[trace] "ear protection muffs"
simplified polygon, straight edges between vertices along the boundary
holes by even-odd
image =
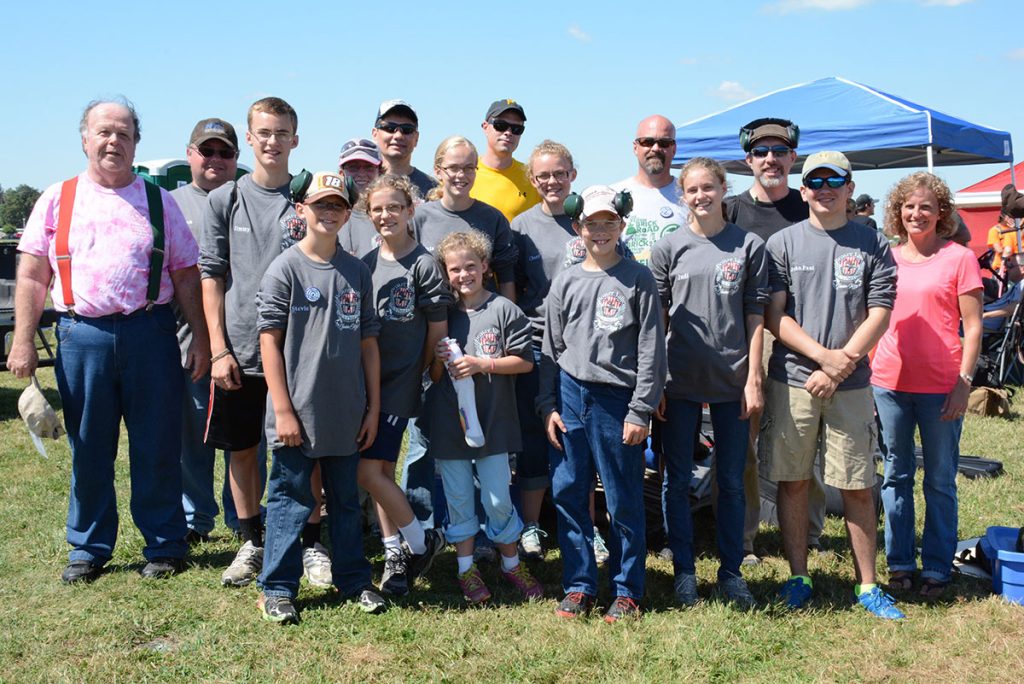
[[[306,197],[314,176],[307,169],[303,169],[298,174],[293,177],[289,185],[290,196],[293,203],[300,203],[304,201]],[[344,181],[346,198],[348,200],[350,208],[354,207],[359,197],[359,192],[352,178],[343,174],[340,174]]]
[[[564,199],[563,204],[563,209],[568,216],[575,222],[582,216],[584,207],[584,201],[581,195],[573,192]],[[620,218],[626,218],[631,212],[633,208],[633,199],[631,193],[627,190],[621,190],[614,196],[612,204],[614,209]]]
[[[739,141],[744,152],[748,154],[753,145],[751,137],[756,129],[763,125],[772,124],[785,128],[787,137],[790,141],[793,148],[798,147],[800,132],[799,126],[787,119],[769,117],[754,120],[740,129],[739,136]]]

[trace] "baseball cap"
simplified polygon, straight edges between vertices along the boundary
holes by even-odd
[[[874,198],[867,194],[861,194],[856,198],[855,203],[857,208],[860,209],[865,207],[870,204],[877,204],[878,200]]]
[[[361,160],[379,166],[381,165],[381,158],[379,149],[374,141],[366,139],[355,138],[347,141],[342,145],[341,152],[339,158],[339,166],[352,161]]]
[[[511,110],[517,112],[522,118],[525,123],[526,117],[523,107],[513,99],[500,99],[493,102],[489,107],[485,116],[485,121],[489,121],[503,113]]]
[[[189,143],[191,145],[197,145],[212,139],[220,140],[234,149],[238,151],[238,142],[236,133],[234,128],[230,123],[218,118],[208,118],[198,122],[193,129]]]
[[[606,211],[619,215],[614,203],[616,191],[607,185],[595,185],[585,188],[581,194],[583,201],[583,209],[580,218],[581,220],[602,211]]]
[[[795,148],[797,143],[794,139],[793,131],[795,127],[793,123],[787,119],[773,118],[761,118],[750,122],[740,130],[742,139],[742,131],[750,131],[746,146],[747,150],[759,140],[768,137],[773,137],[782,139],[790,146]]]
[[[33,375],[32,380],[20,396],[18,402],[19,413],[24,420],[30,432],[39,437],[56,439],[65,432],[55,411],[46,399],[41,390],[37,380]]]
[[[810,155],[805,161],[803,165],[801,178],[804,179],[812,172],[820,168],[827,168],[845,177],[852,174],[852,168],[849,161],[845,155],[837,151],[821,151]]]
[[[302,203],[309,204],[328,196],[333,195],[340,197],[351,207],[355,204],[355,197],[350,197],[348,191],[349,187],[342,176],[334,172],[322,172],[315,173]]]
[[[411,118],[418,126],[418,117],[415,111],[410,104],[403,100],[399,99],[392,99],[382,102],[379,106],[375,123],[379,121],[394,110],[396,114],[400,114]]]

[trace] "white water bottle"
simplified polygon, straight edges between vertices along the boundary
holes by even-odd
[[[465,434],[465,440],[468,445],[475,448],[484,446],[485,440],[481,425],[480,425],[475,402],[475,385],[471,376],[459,379],[452,379],[458,401],[460,422]],[[445,363],[447,369],[451,362],[463,357],[463,353],[457,341],[446,336],[442,341],[448,347],[449,353],[448,358]]]

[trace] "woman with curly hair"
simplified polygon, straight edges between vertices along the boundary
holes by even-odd
[[[890,575],[889,590],[910,591],[916,574],[914,494],[915,458],[915,427],[920,430],[924,459],[923,490],[926,508],[921,547],[921,596],[936,599],[949,584],[958,531],[956,479],[960,432],[980,348],[982,303],[980,270],[972,252],[950,240],[959,227],[949,186],[935,175],[919,171],[900,180],[888,195],[885,213],[885,230],[899,241],[892,251],[898,268],[897,294],[888,329],[878,344],[872,365],[872,386],[881,429],[880,442],[884,455],[884,479],[882,497],[885,513],[885,546]],[[959,333],[962,320],[963,341]]]

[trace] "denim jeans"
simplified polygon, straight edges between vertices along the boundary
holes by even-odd
[[[720,561],[718,580],[740,576],[740,566],[743,556],[743,536],[745,509],[745,495],[743,483],[749,431],[749,421],[740,419],[740,401],[710,404],[710,410],[715,439],[715,468],[718,486],[717,491],[716,535]],[[694,434],[702,418],[702,404],[686,400],[667,398],[667,422],[663,423],[665,472],[664,485],[665,516],[668,527],[668,545],[672,552],[675,573],[695,574],[695,568],[689,495],[693,466]]]
[[[915,425],[920,430],[924,459],[923,491],[926,509],[921,545],[922,577],[943,581],[949,581],[958,537],[958,505],[956,485],[962,419],[947,421],[940,420],[941,411],[947,395],[899,392],[873,387],[875,403],[881,426],[879,438],[884,458],[884,479],[882,487],[882,499],[885,515],[885,546],[887,563],[890,571],[916,571],[914,497],[913,492],[916,467],[915,450]]]
[[[511,475],[508,454],[500,453],[474,460],[438,459],[448,509],[449,523],[445,531],[447,542],[454,544],[475,536],[480,530],[480,522],[477,513],[477,498],[474,480],[474,465],[480,489],[480,498],[485,514],[485,532],[487,537],[495,543],[510,544],[518,541],[523,528],[523,522],[513,506],[510,494]]]
[[[303,572],[301,534],[316,503],[311,490],[310,477],[315,464],[319,463],[329,516],[328,523],[333,582],[342,596],[347,597],[355,594],[371,583],[371,567],[363,551],[362,530],[356,476],[359,455],[331,456],[314,459],[306,457],[298,447],[282,447],[274,451],[269,484],[263,570],[258,579],[260,588],[269,596],[296,597]]]
[[[214,493],[214,464],[216,460],[216,449],[204,445],[204,439],[210,396],[210,380],[209,376],[192,383],[190,370],[183,369],[184,380],[181,461],[183,492],[182,501],[188,528],[206,535],[214,529],[216,516],[219,511]],[[225,477],[221,496],[225,525],[237,533],[239,527],[228,476],[230,451],[223,451]],[[265,488],[267,476],[266,442],[264,437],[260,444],[258,458],[261,496]],[[261,504],[261,514],[265,515],[265,509]]]
[[[519,490],[526,491],[546,490],[550,482],[550,452],[552,448],[546,437],[543,424],[536,412],[535,402],[539,389],[540,350],[536,345],[533,349],[534,368],[530,373],[516,375],[516,390],[517,408],[522,438],[522,451],[518,453],[516,460],[516,476],[515,480]]]
[[[87,560],[100,565],[110,560],[117,536],[118,520],[114,482],[114,468],[122,417],[128,431],[131,514],[145,541],[144,558],[184,558],[186,526],[181,501],[180,441],[182,379],[175,318],[168,305],[161,305],[148,312],[93,318],[61,316],[57,328],[58,347],[55,370],[72,456],[72,468],[66,539],[71,546],[70,560]]]
[[[565,592],[582,592],[592,596],[597,596],[598,573],[593,548],[593,523],[589,510],[589,496],[595,473],[600,475],[611,520],[607,542],[610,555],[606,565],[614,594],[640,600],[644,595],[646,553],[645,516],[643,497],[644,445],[627,446],[622,443],[623,426],[632,394],[631,390],[577,380],[563,371],[560,376],[558,409],[567,432],[561,435],[564,451],[552,450],[552,495],[558,515],[558,535],[563,567],[563,588]]]

